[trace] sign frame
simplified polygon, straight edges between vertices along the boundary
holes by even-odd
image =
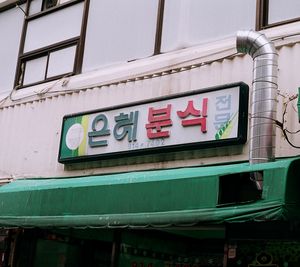
[[[61,132],[60,137],[59,147],[58,162],[65,164],[91,161],[109,159],[117,157],[123,157],[153,154],[169,153],[187,150],[196,150],[215,147],[221,147],[233,145],[243,145],[247,140],[248,118],[249,87],[245,82],[238,82],[229,84],[201,89],[160,97],[129,103],[82,112],[65,115],[62,120]],[[235,87],[239,87],[238,124],[237,136],[233,138],[205,141],[171,145],[170,146],[154,147],[130,150],[113,152],[110,153],[86,155],[74,157],[62,157],[62,150],[64,130],[64,124],[68,119],[80,116],[112,111],[136,106],[174,99],[222,90],[229,89]]]

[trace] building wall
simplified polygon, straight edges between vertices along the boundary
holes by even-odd
[[[103,160],[90,163],[82,163],[64,166],[57,161],[58,156],[62,119],[64,115],[152,99],[157,97],[164,96],[238,82],[242,81],[249,85],[251,94],[252,72],[252,59],[247,55],[236,55],[235,44],[235,37],[229,37],[221,40],[182,49],[127,63],[121,63],[70,77],[64,77],[60,79],[14,91],[8,96],[4,95],[0,107],[0,123],[1,127],[0,136],[0,178],[25,178],[89,175],[107,173],[201,165],[248,160],[248,142],[244,145],[153,155]],[[300,29],[300,22],[276,27],[263,31],[270,39],[274,39],[279,55],[279,91],[277,120],[283,121],[284,103],[289,102],[285,118],[285,125],[291,132],[299,129],[298,117],[296,107],[296,97],[290,101],[297,93],[297,89],[300,84],[299,68],[300,38],[297,34]],[[280,129],[278,127],[276,142],[276,157],[282,157],[298,155],[299,151],[287,143]],[[296,134],[289,135],[291,143],[300,145],[300,137]]]

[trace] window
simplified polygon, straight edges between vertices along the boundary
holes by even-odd
[[[298,0],[259,0],[258,3],[257,26],[256,25],[257,30],[263,29],[269,27],[280,25],[286,23],[295,21],[300,20],[300,1]]]
[[[22,64],[23,73],[21,82],[25,85],[35,83],[43,80],[47,80],[54,77],[58,77],[62,74],[66,75],[74,73],[74,63],[76,48],[78,47],[74,44],[68,47],[64,47],[60,49],[56,49],[50,50],[45,54],[38,54],[38,58],[30,58],[24,61]],[[63,62],[63,64],[59,63]]]
[[[1,40],[0,59],[0,75],[1,73],[0,82],[0,94],[9,91],[13,88],[14,84],[15,75],[14,75],[16,68],[18,57],[19,48],[20,40],[24,18],[24,14],[21,9],[14,7],[0,12],[0,34]],[[20,8],[24,9],[26,5],[20,5]]]
[[[246,29],[250,29],[255,27],[255,14],[256,8],[255,1],[251,0],[228,0],[224,1],[216,0],[203,1],[195,0],[165,0],[162,39],[162,44],[161,51],[166,52],[195,45],[202,43],[207,42],[226,37],[231,35],[235,35],[237,30]]]
[[[153,56],[156,39],[158,8],[159,0],[91,0],[90,5],[87,29],[83,67],[84,72],[96,69],[100,66],[133,60]]]
[[[260,29],[300,19],[300,0],[228,0],[224,1],[216,0],[205,1],[193,0],[55,0],[27,0],[25,23],[21,41],[19,57],[14,86],[23,87],[56,79],[69,75],[96,70],[103,66],[149,57],[153,55],[192,46],[235,35],[239,29]],[[0,31],[6,32],[6,26],[2,26],[0,17]],[[256,11],[258,16],[255,21]]]
[[[44,0],[43,3],[42,10],[45,10],[55,6],[58,4],[58,0]]]
[[[73,0],[31,0],[30,3],[29,15],[32,15],[38,13],[42,11],[46,11],[47,10],[64,4],[68,2],[75,1]]]
[[[27,5],[27,9],[30,15],[25,18],[25,30],[23,33],[21,45],[21,52],[19,57],[18,68],[15,84],[18,88],[31,85],[38,83],[55,79],[80,72],[81,67],[81,63],[80,59],[83,52],[84,32],[85,23],[83,23],[85,16],[85,12],[88,8],[88,0],[79,0],[67,1],[60,0],[54,1],[32,0],[28,0]]]

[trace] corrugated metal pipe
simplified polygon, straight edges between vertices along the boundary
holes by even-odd
[[[275,136],[276,126],[275,122],[276,118],[277,94],[278,60],[278,55],[274,46],[262,33],[251,31],[238,31],[236,43],[237,51],[242,53],[249,54],[253,59],[253,85],[251,101],[250,143],[249,146],[249,160],[250,164],[260,163],[272,161],[275,157]]]

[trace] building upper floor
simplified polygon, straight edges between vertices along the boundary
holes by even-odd
[[[2,40],[0,54],[0,94],[6,94],[14,89],[19,90],[43,83],[79,74],[90,73],[97,70],[163,54],[219,40],[222,42],[226,37],[234,36],[237,30],[244,29],[253,29],[260,30],[299,20],[300,15],[297,11],[300,7],[299,1],[293,0],[284,1],[252,0],[205,1],[189,0],[128,0],[124,1],[120,0],[23,0],[19,1],[4,0],[0,1],[0,35]]]
[[[200,149],[150,155],[142,154],[132,157],[116,157],[94,162],[64,165],[58,162],[63,117],[70,114],[89,112],[95,110],[115,110],[111,107],[129,106],[136,107],[133,103],[153,103],[154,99],[178,95],[244,81],[249,87],[249,96],[252,90],[252,58],[236,53],[236,31],[242,29],[260,29],[276,46],[279,56],[279,64],[277,112],[277,121],[281,123],[276,130],[276,157],[282,157],[298,155],[298,115],[296,109],[297,89],[300,83],[298,59],[300,55],[300,25],[297,1],[276,1],[230,0],[226,1],[170,0],[108,0],[77,0],[51,1],[33,0],[29,1],[1,1],[0,32],[3,40],[0,52],[0,91],[1,95],[0,118],[1,132],[0,177],[34,177],[67,176],[201,165],[248,160],[250,132],[248,128],[244,137],[247,143],[230,146]],[[288,134],[288,142],[284,134]]]

